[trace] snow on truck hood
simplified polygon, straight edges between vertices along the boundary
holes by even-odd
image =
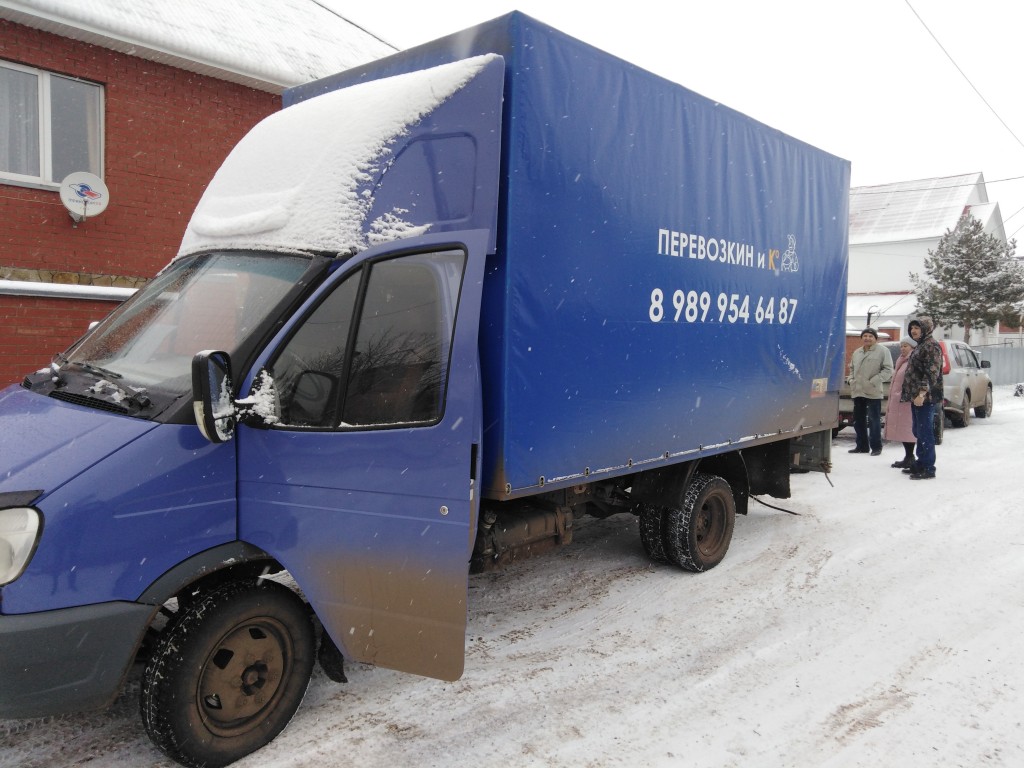
[[[196,208],[183,239],[179,256],[210,249],[311,250],[335,252],[366,248],[368,225],[365,219],[372,205],[371,185],[390,153],[390,147],[413,125],[469,83],[496,55],[491,54],[352,86],[318,96],[277,112],[257,124],[235,147],[215,175]],[[404,229],[392,219],[388,228],[397,236],[420,233]]]
[[[41,491],[48,494],[156,426],[153,422],[113,415],[106,412],[69,404],[22,389],[15,385],[0,393],[0,417],[4,423],[0,434],[0,457],[4,458],[0,476],[0,492]]]

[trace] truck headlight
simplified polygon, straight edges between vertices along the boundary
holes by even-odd
[[[35,549],[41,527],[41,517],[37,510],[24,507],[16,507],[0,510],[0,586],[10,583],[20,576]]]

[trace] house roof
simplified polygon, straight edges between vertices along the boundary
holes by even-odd
[[[213,3],[203,0],[0,0],[0,18],[66,37],[153,61],[273,93],[395,53],[399,49],[366,31],[317,0],[252,0]]]
[[[1001,212],[998,203],[987,203],[983,204],[970,206],[971,215],[982,223],[985,232],[1005,241],[1007,240]]]
[[[954,228],[963,214],[972,207],[988,205],[983,173],[977,172],[968,174],[853,188],[850,195],[850,245],[939,238],[949,229]],[[986,209],[981,209],[977,212],[987,219],[992,213]]]

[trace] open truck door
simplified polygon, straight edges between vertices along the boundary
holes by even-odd
[[[487,231],[458,237],[417,238],[417,247],[380,251],[340,271],[322,288],[258,369],[254,390],[271,389],[279,402],[280,422],[268,429],[239,426],[236,435],[239,459],[239,537],[269,552],[287,567],[344,656],[352,660],[443,679],[457,679],[463,670],[469,557],[475,532],[480,409],[477,333]]]

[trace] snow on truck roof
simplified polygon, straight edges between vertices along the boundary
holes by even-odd
[[[490,54],[336,90],[292,106],[264,119],[232,150],[204,193],[187,228],[179,254],[186,255],[210,248],[336,252],[367,247],[366,219],[372,203],[367,186],[381,162],[390,154],[390,146],[413,124],[460,90],[497,56]],[[420,233],[403,227],[399,214],[373,227],[380,242]]]

